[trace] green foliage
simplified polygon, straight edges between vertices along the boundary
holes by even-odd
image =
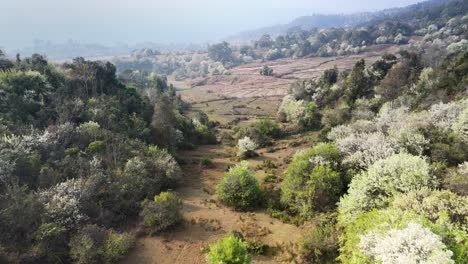
[[[229,235],[224,238],[220,240],[209,248],[209,251],[207,255],[207,259],[210,264],[251,264],[251,258],[248,252],[246,243],[242,241],[234,235]]]
[[[357,99],[364,97],[369,97],[373,93],[372,86],[372,81],[366,73],[366,66],[364,60],[361,60],[356,63],[348,77],[347,80],[348,89],[345,94],[346,94],[347,100],[350,105]]]
[[[134,239],[130,235],[126,234],[120,234],[113,231],[109,231],[108,234],[104,249],[105,259],[104,257],[106,263],[116,263],[126,255],[134,245]]]
[[[214,166],[214,164],[210,158],[205,157],[200,160],[200,166],[202,166],[204,168],[213,168]]]
[[[260,71],[260,74],[264,76],[273,76],[273,69],[265,65]]]
[[[377,208],[386,208],[394,195],[408,192],[412,190],[425,187],[429,188],[433,188],[437,185],[436,180],[432,173],[431,167],[423,158],[404,153],[400,153],[378,161],[369,167],[368,170],[357,175],[352,180],[348,192],[341,200],[339,205],[340,219],[341,223],[348,223],[354,220],[357,214]]]
[[[133,238],[126,234],[118,234],[111,230],[109,231],[94,225],[87,225],[78,231],[78,233],[73,236],[70,243],[70,255],[74,263],[82,264],[103,263],[114,263],[122,258],[133,246]]]
[[[44,75],[36,71],[21,71],[13,70],[11,71],[0,71],[0,90],[2,91],[2,95],[0,99],[0,117],[12,127],[18,128],[26,123],[42,128],[46,125],[47,118],[47,112],[45,111],[44,104],[48,99],[48,94],[52,88]]]
[[[88,146],[88,150],[92,153],[95,154],[102,153],[105,149],[106,145],[104,141],[93,141],[95,142],[91,142]]]
[[[225,65],[233,60],[232,53],[232,51],[227,42],[224,42],[216,44],[209,46],[208,51],[209,57],[215,61],[219,61]]]
[[[306,129],[316,129],[320,128],[321,122],[321,116],[319,112],[318,108],[316,104],[312,102],[311,102],[306,105],[305,109],[304,116],[299,122],[300,126]]]
[[[360,249],[359,244],[363,235],[365,235],[372,231],[378,234],[384,234],[392,229],[403,229],[410,223],[417,223],[428,228],[435,234],[440,236],[447,246],[454,254],[452,258],[457,263],[463,263],[463,259],[468,255],[466,249],[468,245],[467,234],[452,226],[448,222],[442,221],[432,223],[422,216],[417,214],[412,211],[404,211],[391,209],[385,210],[375,210],[365,213],[359,214],[357,218],[353,221],[348,223],[345,227],[345,231],[341,237],[342,245],[340,249],[341,253],[339,259],[342,263],[373,263]],[[464,242],[459,243],[460,240]]]
[[[282,132],[277,123],[269,119],[261,119],[250,126],[245,128],[238,127],[234,128],[237,130],[235,136],[237,138],[249,137],[251,139],[260,146],[266,146],[271,144],[274,139],[281,137]]]
[[[299,248],[298,253],[301,259],[306,261],[308,263],[335,263],[339,254],[338,249],[339,249],[338,232],[336,225],[336,217],[332,215],[324,215],[312,220],[312,226],[307,226],[307,228],[299,241]]]
[[[47,261],[52,263],[67,259],[69,251],[68,244],[68,238],[67,229],[62,226],[58,224],[52,223],[47,223],[41,225],[36,232],[35,238],[36,242],[36,249],[40,257],[44,257]]]
[[[217,194],[222,201],[228,205],[233,207],[237,210],[245,210],[250,209],[259,204],[261,197],[261,193],[259,185],[254,173],[249,167],[249,163],[243,160],[242,162],[231,168],[229,170],[224,176],[222,180],[217,187]]]
[[[311,217],[314,212],[326,211],[334,207],[334,204],[337,202],[342,190],[342,182],[340,174],[337,170],[340,159],[340,154],[335,145],[327,143],[321,143],[311,149],[301,151],[295,154],[291,162],[288,167],[281,189],[281,202],[292,211],[306,218]]]
[[[216,138],[215,134],[212,129],[210,129],[207,125],[201,124],[196,127],[196,131],[200,142],[206,144],[212,144],[216,143]]]
[[[177,224],[182,221],[182,216],[180,210],[182,206],[182,202],[175,193],[171,192],[163,192],[154,197],[154,201],[147,200],[143,201],[141,215],[143,218],[144,223],[148,230],[151,235],[165,230],[172,226]]]

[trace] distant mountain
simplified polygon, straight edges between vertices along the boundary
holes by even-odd
[[[453,0],[429,0],[404,7],[387,9],[375,12],[367,12],[343,15],[345,14],[315,14],[307,16],[298,17],[289,23],[255,29],[241,32],[226,38],[227,41],[232,42],[244,42],[259,39],[262,35],[267,34],[271,35],[273,37],[286,34],[290,29],[299,28],[306,30],[313,28],[325,29],[326,28],[347,28],[365,25],[371,23],[377,23],[381,20],[383,20],[400,15],[404,16],[404,19],[408,20],[417,16],[421,10],[426,11],[428,7],[441,6]]]
[[[315,14],[307,16],[298,17],[288,24],[277,25],[241,32],[226,38],[227,41],[232,42],[240,42],[258,39],[261,35],[267,34],[274,36],[285,34],[289,30],[295,28],[301,28],[307,30],[314,28],[350,27],[352,27],[369,21],[375,17],[373,13],[358,13],[356,14],[347,15],[339,14],[332,14],[328,15],[324,14]]]

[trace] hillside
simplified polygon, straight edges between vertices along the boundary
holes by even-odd
[[[224,42],[209,45],[206,49],[163,51],[149,44],[107,61],[78,58],[55,63],[42,54],[18,55],[13,59],[0,50],[0,263],[161,264],[344,263],[420,264],[424,263],[465,264],[468,257],[468,27],[467,2],[434,0],[403,8],[382,11],[373,19],[337,16],[302,18],[293,23],[325,26],[341,22],[341,27],[300,30],[296,28],[274,38],[265,34],[248,46]]]

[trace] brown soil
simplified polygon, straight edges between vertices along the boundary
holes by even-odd
[[[180,158],[186,162],[182,166],[184,177],[177,191],[183,201],[183,209],[184,223],[175,229],[152,237],[144,235],[137,239],[136,248],[121,262],[125,264],[142,263],[168,264],[181,263],[206,263],[204,249],[217,240],[233,230],[240,231],[245,234],[253,234],[261,244],[267,245],[272,249],[264,256],[254,256],[254,263],[291,263],[291,257],[286,249],[296,242],[301,236],[302,228],[282,222],[269,216],[264,208],[253,212],[237,212],[219,203],[215,194],[215,188],[226,170],[238,161],[235,157],[235,148],[225,145],[202,146],[194,150],[179,153]],[[384,52],[395,52],[396,47],[388,46],[376,51],[354,56],[326,58],[285,59],[264,63],[255,63],[234,68],[230,76],[215,76],[203,81],[197,80],[190,82],[175,82],[183,99],[192,104],[192,111],[203,110],[212,118],[224,124],[237,120],[244,124],[260,118],[274,118],[282,97],[286,94],[290,83],[299,78],[313,78],[318,76],[325,70],[337,65],[339,69],[350,69],[360,58],[365,58],[367,63],[371,63],[379,58]],[[255,170],[260,183],[273,189],[278,188],[283,177],[287,158],[292,156],[299,149],[312,146],[317,140],[317,133],[311,133],[293,136],[275,143],[273,153],[268,153],[266,149],[259,149],[260,156],[248,161]],[[277,167],[274,172],[278,179],[276,183],[263,183],[266,173],[261,167],[263,160],[271,160]],[[267,64],[274,69],[276,77],[267,77],[259,75],[259,69]],[[202,158],[210,158],[214,164],[214,168],[203,168],[198,164]],[[201,86],[193,86],[198,82]]]
[[[225,145],[214,145],[210,146],[203,146],[191,151],[182,152],[180,156],[186,163],[182,166],[184,173],[183,180],[176,191],[184,201],[183,208],[184,223],[180,226],[164,233],[150,237],[145,235],[137,240],[136,247],[122,263],[155,263],[159,264],[188,263],[206,263],[203,249],[233,230],[255,234],[261,244],[268,245],[271,249],[267,256],[254,256],[255,263],[288,263],[288,256],[281,252],[282,247],[296,242],[301,233],[301,228],[293,225],[284,223],[271,217],[262,209],[252,212],[238,212],[219,203],[215,194],[215,186],[221,179],[225,171],[232,165],[238,162],[235,157],[235,149]],[[274,147],[277,150],[273,153],[266,153],[265,149],[258,150],[260,157],[250,160],[252,168],[256,168],[256,175],[262,183],[265,172],[259,168],[264,160],[271,160],[278,166],[276,173],[281,179],[286,166],[283,159],[291,156],[298,150],[314,143],[303,135],[294,137],[277,142]],[[214,164],[214,168],[202,168],[199,164],[200,159],[209,157]]]

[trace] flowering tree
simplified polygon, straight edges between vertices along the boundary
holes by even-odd
[[[468,229],[468,196],[461,196],[447,190],[431,190],[427,188],[422,188],[424,189],[416,190],[403,194],[397,195],[392,203],[392,207],[401,209],[402,210],[411,210],[419,214],[423,215],[428,219],[434,222],[445,217],[447,215],[452,223],[456,224],[461,228]]]
[[[418,223],[410,222],[407,227],[400,230],[396,229],[392,229],[383,235],[373,231],[361,237],[359,247],[362,252],[376,262],[384,264],[393,264],[406,263],[410,264],[423,263],[438,263],[442,264],[455,263],[450,257],[454,254],[448,250],[440,237]]]
[[[251,138],[246,136],[238,141],[238,156],[243,159],[246,158],[251,157],[255,155],[255,150],[256,150],[258,146],[257,145]]]
[[[431,168],[427,161],[420,157],[409,155],[411,154],[400,153],[378,161],[370,166],[368,170],[354,177],[351,183],[347,194],[340,201],[339,205],[340,219],[344,222],[352,221],[357,214],[364,211],[368,211],[374,208],[383,208],[387,206],[390,198],[399,193],[405,193],[415,189],[426,187],[435,187],[435,179],[431,172]]]
[[[296,123],[300,121],[304,115],[306,108],[305,102],[302,100],[296,100],[292,95],[288,95],[283,98],[283,100],[278,111],[280,113],[284,113],[286,118],[287,123],[288,122],[292,122]]]
[[[64,226],[71,228],[76,227],[78,224],[87,219],[87,216],[81,212],[80,203],[82,195],[82,181],[73,179],[57,185],[46,191],[40,192],[40,196],[45,205],[46,213],[54,222],[62,224]]]

